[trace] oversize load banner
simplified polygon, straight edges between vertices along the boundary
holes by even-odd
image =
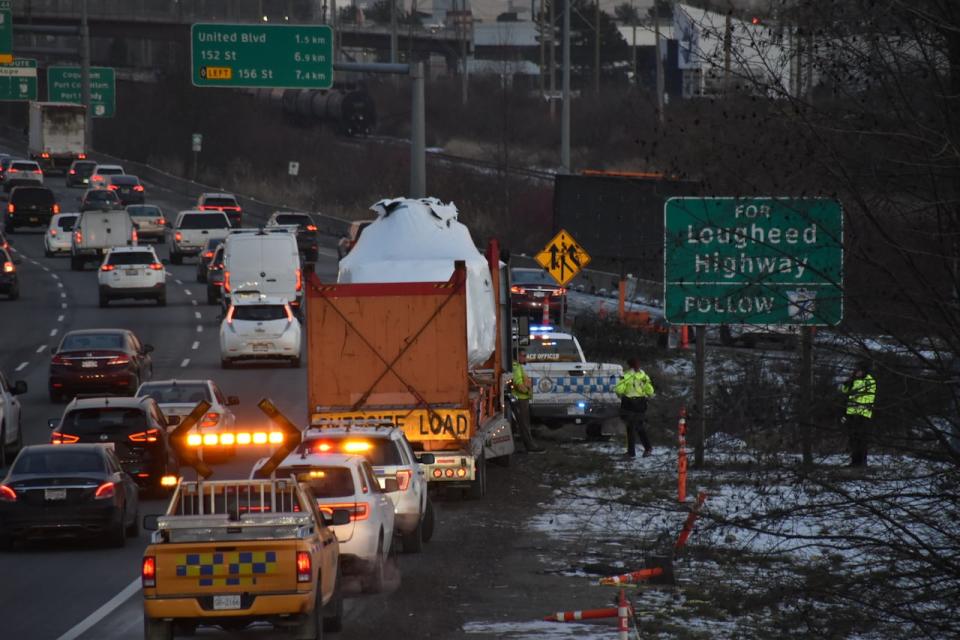
[[[668,321],[677,324],[696,324],[837,325],[842,319],[843,218],[841,205],[834,200],[809,198],[672,198],[665,204],[665,314]]]
[[[314,413],[311,417],[311,427],[358,425],[387,424],[396,427],[402,428],[407,438],[412,441],[435,440],[459,440],[468,439],[471,435],[469,411],[460,409],[437,409],[431,412],[424,409],[406,410],[391,410],[350,412]]]

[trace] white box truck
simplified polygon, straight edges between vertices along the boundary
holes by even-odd
[[[74,160],[86,158],[85,133],[85,106],[76,104],[52,102],[30,102],[28,149],[29,158],[39,163],[44,172],[62,170],[65,174]]]

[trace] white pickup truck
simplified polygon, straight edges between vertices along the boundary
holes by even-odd
[[[619,415],[619,400],[614,391],[615,384],[623,374],[621,365],[588,362],[576,337],[566,333],[549,332],[531,334],[528,343],[520,347],[526,350],[527,362],[524,368],[531,380],[533,392],[530,408],[532,418],[552,428],[558,428],[564,424],[571,423],[587,425],[587,435],[598,436],[601,431],[601,421]]]
[[[171,264],[182,264],[184,256],[196,256],[201,252],[209,239],[226,239],[231,229],[230,223],[226,214],[220,211],[187,210],[179,212],[172,228],[168,230],[167,242]]]

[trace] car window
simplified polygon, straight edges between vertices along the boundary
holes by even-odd
[[[123,334],[119,333],[104,333],[102,334],[91,334],[67,335],[64,339],[60,347],[60,351],[95,350],[100,349],[115,350],[119,350],[123,349]]]
[[[10,167],[19,171],[32,171],[40,168],[36,163],[30,162],[13,162]]]
[[[50,189],[42,188],[27,188],[17,187],[11,196],[11,201],[19,205],[31,205],[50,206],[56,203],[56,199],[54,194]]]
[[[281,305],[240,305],[233,307],[233,320],[260,321],[265,321],[287,319],[286,308]]]
[[[96,166],[96,162],[77,162],[73,164],[73,168],[78,175],[85,176],[89,176],[93,171]]]
[[[572,339],[532,338],[526,348],[527,360],[531,362],[581,362],[580,355]]]
[[[146,265],[156,262],[154,254],[148,251],[138,251],[136,252],[127,251],[123,252],[110,252],[107,263],[111,265]]]
[[[57,221],[57,226],[65,231],[71,231],[74,227],[76,223],[80,216],[61,216]]]
[[[58,450],[26,451],[18,457],[13,469],[12,474],[55,474],[77,472],[102,472],[106,469],[103,456],[98,452],[92,451],[72,451],[65,448]]]
[[[313,224],[312,220],[308,215],[300,214],[283,214],[278,216],[274,219],[278,225],[295,225],[304,226]]]
[[[318,499],[352,497],[357,493],[350,469],[341,467],[316,467],[307,472],[301,472],[297,474],[298,480],[307,484]]]
[[[195,404],[201,401],[211,401],[210,395],[206,384],[197,383],[193,384],[148,383],[143,385],[138,393],[140,397],[148,396],[154,399],[159,404]]]
[[[511,280],[513,284],[526,284],[549,285],[555,288],[557,285],[550,274],[544,270],[526,269],[515,269],[511,271]]]
[[[229,221],[223,214],[217,213],[200,213],[196,214],[190,214],[183,216],[178,227],[184,229],[222,229],[231,227]]]
[[[361,467],[362,471],[371,487],[374,493],[380,493],[384,492],[376,478],[375,474],[370,464],[365,462]]]
[[[112,177],[110,182],[115,185],[136,185],[140,183],[139,179],[135,176],[125,175],[116,175]]]
[[[162,212],[159,207],[152,205],[129,205],[126,209],[130,216],[145,217],[158,217],[162,216]]]
[[[62,431],[76,435],[102,433],[109,433],[145,431],[148,427],[146,416],[143,410],[139,408],[105,407],[75,409],[64,416],[60,426]]]
[[[97,174],[102,175],[120,175],[124,173],[123,169],[119,167],[111,167],[101,166],[96,169]]]
[[[234,198],[228,197],[208,197],[203,200],[204,206],[212,206],[221,207],[225,206],[230,207],[235,207],[239,205]]]
[[[119,198],[115,192],[111,190],[94,190],[96,191],[91,191],[86,194],[86,202],[99,201],[104,201],[119,202]]]

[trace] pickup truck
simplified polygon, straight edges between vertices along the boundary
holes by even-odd
[[[71,244],[71,269],[75,271],[82,270],[86,262],[91,261],[99,262],[110,248],[137,245],[137,234],[133,223],[128,213],[123,210],[102,211],[93,210],[83,212],[74,227]]]
[[[587,424],[587,435],[594,437],[601,435],[601,421],[618,415],[620,402],[614,391],[615,384],[624,373],[620,365],[588,362],[577,339],[569,333],[547,332],[530,334],[528,343],[521,345],[526,351],[527,363],[524,367],[531,380],[533,392],[530,402],[531,417],[551,428],[558,428],[566,423]]]
[[[220,211],[210,211],[189,210],[179,212],[172,228],[168,230],[167,242],[169,251],[170,261],[174,264],[182,264],[184,256],[196,256],[203,250],[209,239],[225,239],[230,232],[231,226],[226,214]]]
[[[321,513],[309,486],[293,479],[180,482],[164,515],[144,517],[144,529],[153,530],[151,542],[144,552],[141,566],[146,640],[172,639],[174,633],[192,635],[198,625],[218,625],[229,631],[237,631],[256,621],[265,621],[291,632],[299,640],[322,639],[324,630],[338,631],[342,624],[343,606],[338,542],[332,526],[350,523],[350,513],[336,508],[329,521]]]

